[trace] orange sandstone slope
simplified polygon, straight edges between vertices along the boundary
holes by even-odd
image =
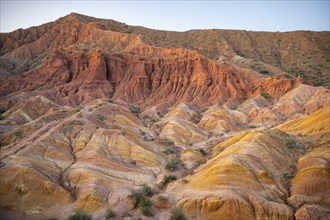
[[[317,64],[326,65],[324,58],[328,53],[327,32],[269,33],[211,30],[207,31],[167,32],[129,26],[110,20],[102,20],[73,13],[56,21],[39,26],[0,35],[0,104],[1,108],[0,123],[0,219],[49,218],[67,219],[77,208],[90,215],[95,219],[104,219],[111,209],[118,219],[170,219],[172,208],[178,207],[188,219],[274,219],[304,219],[329,218],[330,214],[328,195],[329,163],[328,151],[330,90],[324,87],[315,87],[303,84],[305,76],[295,78],[271,64],[294,67],[298,65],[307,71],[306,65],[299,64],[312,45],[316,45],[309,59]],[[259,65],[268,69],[271,76],[263,75],[250,66],[256,64],[253,58],[258,60]],[[271,35],[283,44],[266,43],[265,38]],[[212,47],[209,40],[215,38],[222,41],[221,47]],[[263,53],[264,48],[271,51],[276,48],[277,53]],[[237,55],[243,47],[247,57]],[[328,70],[323,66],[320,71],[325,74]],[[294,47],[296,40],[302,43]],[[251,38],[255,45],[251,48]],[[291,59],[283,59],[290,55]]]

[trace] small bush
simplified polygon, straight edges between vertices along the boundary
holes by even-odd
[[[163,116],[163,114],[159,112],[157,112],[157,114],[161,119]]]
[[[250,125],[249,128],[256,128],[256,126],[254,125]]]
[[[207,150],[206,152],[203,148],[199,148],[198,150],[203,156],[207,156],[208,155]]]
[[[0,107],[0,114],[2,114],[7,111],[6,110],[4,107]]]
[[[131,105],[128,107],[129,109],[132,113],[137,115],[140,114],[140,109],[137,107],[133,105]]]
[[[284,176],[285,180],[290,180],[295,176],[293,172],[288,172],[284,173],[283,178]]]
[[[113,210],[109,209],[108,209],[106,213],[106,219],[110,219],[116,216],[115,212]]]
[[[198,124],[200,120],[200,118],[195,118],[197,117],[192,116],[190,119],[191,122],[195,124]]]
[[[68,220],[91,220],[92,218],[92,216],[90,215],[88,215],[84,213],[80,210],[79,210],[77,211],[76,212],[76,213],[70,216],[69,216]]]
[[[178,179],[177,178],[175,175],[167,175],[165,176],[163,181],[164,185],[168,185],[167,184],[172,182]]]
[[[265,98],[269,100],[273,99],[271,98],[273,97],[266,92],[262,92],[261,95]]]
[[[260,73],[263,74],[268,74],[270,72],[267,70],[261,70]]]
[[[177,208],[173,208],[171,211],[171,216],[169,220],[186,220],[186,218],[184,214],[181,209],[176,207]]]
[[[142,191],[139,191],[133,190],[130,196],[128,197],[133,200],[137,203],[141,200],[144,196]]]
[[[21,130],[19,130],[15,132],[14,135],[18,138],[22,138],[23,136],[23,131]]]
[[[50,217],[52,218],[48,218],[47,220],[58,220],[56,218]]]
[[[152,203],[150,199],[146,197],[143,197],[138,203],[139,208],[144,216],[150,216],[154,215],[152,213]]]
[[[101,115],[97,115],[97,118],[102,121],[104,121],[106,119],[105,116]]]
[[[288,141],[287,139],[286,146],[291,149],[296,148],[299,146],[295,140],[291,139],[289,139]]]
[[[201,110],[202,113],[206,112],[208,109],[209,108],[205,108]]]
[[[172,158],[174,159],[169,160],[167,163],[165,168],[170,171],[174,171],[177,167],[177,166],[180,162],[181,161],[177,158]]]
[[[148,196],[152,196],[153,195],[153,191],[152,188],[146,185],[144,185],[142,189],[142,191],[143,195]]]
[[[286,73],[285,76],[285,77],[289,79],[293,79],[293,78],[290,74]]]
[[[141,130],[139,130],[140,135],[146,135],[146,132],[145,132]]]
[[[162,152],[167,155],[175,153],[174,149],[172,148],[167,148]]]

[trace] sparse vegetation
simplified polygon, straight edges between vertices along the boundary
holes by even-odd
[[[21,139],[23,136],[23,131],[21,130],[19,130],[14,133],[14,134],[17,138]]]
[[[133,114],[138,115],[140,114],[140,109],[137,107],[133,105],[130,105],[128,108]]]
[[[106,119],[105,116],[101,115],[97,115],[97,118],[102,121],[104,121]]]
[[[257,127],[254,125],[249,125],[249,128],[253,128],[252,129]]]
[[[172,209],[171,212],[171,216],[169,220],[186,220],[186,218],[184,214],[180,208],[176,207]]]
[[[299,147],[299,145],[294,139],[290,139],[286,141],[286,146],[291,149]]]
[[[106,212],[106,217],[105,215],[106,219],[110,219],[115,217],[116,216],[115,212],[111,209],[108,209]]]
[[[286,73],[285,76],[285,77],[289,79],[293,79],[293,78],[290,74]]]
[[[134,190],[130,196],[131,199],[135,201],[141,211],[143,215],[148,216],[152,216],[152,203],[150,199],[146,196],[151,196],[152,194],[152,190],[150,187],[146,186],[145,186],[141,189],[143,190]]]
[[[146,135],[146,132],[145,132],[141,130],[139,130],[140,135]]]
[[[163,114],[161,112],[157,112],[157,114],[161,119],[163,116]]]
[[[162,152],[167,155],[175,153],[174,149],[172,148],[167,148]]]
[[[83,211],[79,210],[77,210],[74,215],[69,216],[68,220],[91,220],[92,218],[92,216],[90,215],[85,214]]]
[[[165,175],[163,181],[157,186],[161,189],[162,189],[168,185],[166,184],[168,184],[178,179],[177,178],[175,175]]]
[[[207,156],[208,155],[207,150],[206,152],[203,148],[199,148],[198,150],[203,156]]]
[[[201,110],[202,113],[206,112],[208,109],[209,108],[205,108]]]
[[[166,175],[164,178],[163,183],[164,185],[168,185],[167,184],[172,182],[178,179],[177,178],[175,175]]]
[[[265,92],[263,92],[259,95],[261,95],[268,100],[271,100],[272,98],[272,97],[269,93]]]
[[[139,208],[144,216],[151,216],[153,215],[152,210],[152,204],[151,200],[147,197],[142,197],[138,203]]]
[[[190,118],[190,121],[195,124],[198,124],[200,120],[201,119],[193,116]]]
[[[283,176],[285,179],[286,180],[290,180],[295,176],[293,172],[285,172]]]
[[[150,196],[152,196],[154,192],[153,192],[152,188],[146,185],[144,185],[142,189],[143,195]]]
[[[177,158],[174,158],[170,159],[167,163],[165,168],[170,171],[174,171],[177,167],[180,162],[181,161]]]
[[[263,74],[268,74],[270,72],[267,70],[261,70],[260,73]]]
[[[7,111],[6,110],[4,107],[0,107],[0,114],[2,114]]]

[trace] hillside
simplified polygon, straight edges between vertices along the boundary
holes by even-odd
[[[0,35],[0,207],[0,219],[66,219],[75,213],[91,215],[93,219],[177,219],[173,216],[185,215],[187,219],[252,219],[329,219],[330,165],[329,151],[330,91],[326,86],[313,86],[329,79],[329,32],[299,32],[277,33],[224,30],[196,30],[184,32],[169,32],[131,26],[111,20],[99,19],[73,13],[53,22]],[[283,70],[294,70],[291,74]]]

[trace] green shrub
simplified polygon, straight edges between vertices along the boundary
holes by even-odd
[[[14,133],[14,134],[16,137],[21,139],[23,136],[23,131],[21,130],[19,130]]]
[[[133,190],[130,196],[128,197],[133,200],[137,203],[139,203],[140,200],[144,197],[143,192],[139,190],[140,191]]]
[[[105,116],[101,115],[97,115],[97,118],[102,121],[104,121],[106,119]]]
[[[106,219],[110,219],[116,216],[115,212],[113,210],[109,209],[108,209],[106,213],[106,217],[105,215]]]
[[[207,150],[206,152],[203,148],[199,148],[198,150],[203,156],[207,156],[208,155]]]
[[[141,211],[143,215],[147,216],[151,216],[153,215],[152,212],[152,203],[150,199],[146,197],[142,197],[138,203],[139,208]]]
[[[175,175],[167,175],[165,176],[163,181],[164,185],[168,185],[167,184],[172,182],[178,179],[177,178]]]
[[[266,92],[262,92],[261,95],[265,98],[269,100],[273,99],[271,98],[273,97]]]
[[[299,147],[298,143],[293,139],[289,139],[288,141],[287,139],[286,145],[289,149],[290,147],[290,149]]]
[[[267,70],[261,70],[260,73],[263,74],[268,74],[270,72]]]
[[[199,123],[200,119],[201,118],[197,118],[193,116],[190,118],[190,121],[195,124]]]
[[[290,74],[286,73],[285,76],[285,77],[289,79],[293,79],[293,78]]]
[[[0,114],[2,114],[7,111],[6,110],[4,107],[0,107]]]
[[[209,108],[205,108],[201,110],[202,113],[206,112],[208,109]]]
[[[181,161],[177,158],[174,158],[170,159],[167,163],[165,168],[170,171],[174,171],[177,167],[180,162]]]
[[[146,132],[145,132],[141,130],[139,130],[140,135],[146,135]]]
[[[171,216],[169,220],[186,220],[186,218],[184,214],[180,208],[175,207],[175,209],[174,207],[171,211]]]
[[[284,173],[283,178],[284,176],[285,180],[290,180],[295,176],[293,172],[288,172]]]
[[[128,107],[129,109],[132,113],[137,115],[140,114],[140,109],[137,107],[133,105],[131,105]]]
[[[159,112],[157,112],[157,114],[161,119],[163,116],[163,114]]]
[[[88,215],[84,213],[80,210],[79,210],[74,213],[76,214],[74,214],[70,216],[69,216],[68,220],[91,220],[92,218],[92,216],[90,215]]]
[[[162,152],[167,155],[175,153],[174,149],[172,148],[167,148]]]
[[[146,185],[144,185],[142,189],[142,191],[143,195],[148,196],[152,196],[153,195],[153,191],[152,188]]]

